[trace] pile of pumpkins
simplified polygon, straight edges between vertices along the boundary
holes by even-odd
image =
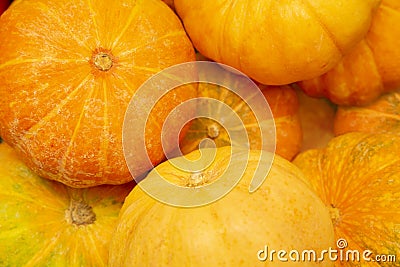
[[[400,85],[400,0],[319,0],[315,1],[207,0],[118,0],[114,1],[96,0],[16,0],[11,3],[4,1],[0,25],[0,266],[112,266],[363,266],[400,266],[400,252],[400,121]],[[133,104],[138,113],[148,117],[143,141],[139,136],[135,145],[146,147],[148,159],[133,156],[134,166],[128,166],[124,155],[122,131],[125,113],[133,96],[143,83],[161,71],[175,65],[196,60],[219,63],[233,67],[253,80],[269,104],[276,133],[276,153],[262,152],[255,119],[244,100],[220,85],[202,83],[178,87],[161,99],[147,115],[147,98],[140,99]],[[246,157],[232,156],[233,143],[224,126],[206,118],[197,118],[182,128],[178,142],[184,158],[194,161],[203,154],[198,148],[203,139],[212,139],[215,144],[213,162],[196,175],[177,169],[171,160],[166,159],[162,144],[162,124],[180,103],[199,97],[209,97],[223,102],[234,110],[248,131],[250,146]],[[215,201],[195,207],[179,207],[153,199],[140,185],[156,172],[170,183],[191,190],[193,199],[212,193],[201,188],[218,180],[229,166],[242,166],[245,159],[246,169],[231,172],[242,178],[226,195]],[[313,250],[321,257],[327,249],[369,251],[370,261],[300,258],[302,252]],[[272,160],[272,164],[263,184],[253,192],[249,192],[249,185],[258,166]],[[153,168],[145,167],[149,158]],[[377,261],[379,255],[388,261]]]

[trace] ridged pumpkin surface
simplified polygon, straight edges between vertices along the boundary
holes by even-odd
[[[299,0],[286,1],[264,0],[175,0],[174,5],[195,47],[205,56],[211,59],[231,66],[241,71],[262,84],[280,85],[313,78],[323,74],[332,68],[339,62],[343,55],[349,52],[363,38],[369,29],[372,16],[381,0],[338,0],[334,1],[320,0],[311,0],[307,1]]]
[[[125,198],[132,188],[132,184],[116,186],[100,186],[89,189],[77,189],[68,187],[60,183],[39,177],[30,171],[18,158],[14,150],[3,142],[0,147],[0,266],[5,267],[28,266],[87,267],[95,267],[108,266],[108,259],[109,245],[117,220],[119,211]]]
[[[333,138],[325,149],[309,150],[301,154],[293,161],[303,172],[310,182],[315,191],[326,205],[330,209],[337,239],[344,238],[347,242],[346,250],[358,250],[362,257],[363,250],[370,250],[373,254],[368,256],[374,260],[376,255],[400,255],[400,160],[399,156],[400,146],[400,136],[385,134],[349,133]],[[338,261],[337,266],[400,266],[398,258],[396,262],[370,262]]]
[[[302,174],[293,164],[276,155],[272,167],[264,183],[253,193],[248,193],[250,181],[259,164],[267,164],[272,154],[264,154],[261,158],[258,151],[251,151],[248,158],[241,155],[231,155],[230,147],[217,148],[213,162],[204,170],[195,174],[179,170],[169,161],[160,164],[129,194],[121,211],[117,229],[112,242],[110,253],[110,267],[135,266],[189,266],[193,267],[214,266],[283,266],[306,266],[292,261],[283,263],[277,260],[258,261],[257,252],[268,245],[269,249],[297,249],[301,251],[305,249],[313,249],[317,251],[334,246],[332,223],[327,208],[305,182]],[[242,164],[245,160],[248,164],[241,180],[229,193],[222,198],[209,204],[193,208],[171,206],[155,200],[138,186],[142,183],[153,183],[153,174],[157,172],[168,181],[179,186],[193,189],[188,197],[206,198],[216,192],[201,189],[205,185],[210,185],[219,179],[229,165],[234,168],[227,179],[235,179],[235,175],[241,175],[243,170],[235,167]],[[332,262],[328,260],[323,262],[307,262],[307,266],[333,266]],[[192,161],[200,157],[199,149],[185,156]],[[170,194],[169,198],[174,199],[175,195]],[[168,195],[162,188],[158,189]],[[158,188],[157,182],[152,185]]]
[[[133,180],[124,161],[122,145],[122,126],[127,106],[140,85],[156,73],[170,66],[195,59],[194,50],[178,18],[169,7],[159,0],[110,1],[104,0],[41,0],[35,1],[21,0],[13,3],[0,19],[0,134],[6,142],[15,148],[29,167],[43,177],[59,181],[74,187],[86,187],[101,184],[120,184]],[[164,158],[160,139],[161,124],[171,109],[185,100],[197,95],[193,85],[179,88],[159,101],[153,112],[143,110],[143,116],[149,117],[146,133],[146,146],[152,147],[148,153],[152,163],[156,164]],[[147,171],[139,159],[133,168],[139,173]],[[137,104],[139,109],[147,99],[142,99]]]
[[[398,49],[400,45],[400,27],[398,26],[400,22],[400,2],[397,0],[383,0],[373,18],[371,26],[365,38],[338,64],[331,70],[320,77],[298,83],[307,94],[314,96],[325,96],[337,104],[344,105],[365,105],[376,99],[380,95],[385,92],[392,91],[400,87],[400,50]]]

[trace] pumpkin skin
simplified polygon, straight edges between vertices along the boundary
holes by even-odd
[[[383,95],[370,104],[362,107],[345,107],[343,106],[339,107],[334,119],[334,131],[335,135],[339,135],[351,132],[386,133],[400,135],[400,92],[392,92]]]
[[[353,132],[336,137],[330,141],[326,148],[322,149],[309,150],[298,155],[293,162],[302,170],[326,206],[330,208],[335,229],[336,238],[346,238],[348,245],[347,249],[357,249],[360,253],[367,249],[372,251],[373,255],[381,254],[392,255],[399,255],[400,251],[399,241],[400,237],[400,160],[398,156],[400,149],[400,137],[394,135]],[[376,262],[362,262],[363,266],[399,266],[398,262],[387,262],[380,265]],[[337,266],[355,266],[355,262],[337,262]]]
[[[364,37],[370,26],[371,18],[380,0],[324,1],[295,1],[225,0],[206,0],[202,1],[182,0],[174,0],[175,9],[182,20],[186,30],[197,50],[212,60],[232,66],[262,84],[277,85],[287,84],[316,77],[328,71],[338,63],[344,54],[348,53]]]
[[[275,152],[286,159],[291,160],[300,150],[302,142],[302,133],[298,111],[299,106],[296,93],[290,86],[270,86],[258,84],[262,94],[267,100],[274,119],[267,123],[271,125],[271,132],[274,126],[276,130],[276,147]],[[244,100],[231,91],[221,86],[211,84],[199,83],[198,92],[199,97],[206,97],[218,100],[232,108],[246,127],[249,143],[251,149],[262,149],[262,140],[260,136],[260,130],[256,118],[248,105],[246,105]],[[221,125],[214,120],[206,118],[196,118],[192,122],[180,145],[182,153],[187,154],[199,148],[200,142],[206,138],[212,139],[217,147],[233,145],[238,145],[233,139],[232,141],[227,131],[234,130],[225,125]],[[229,121],[230,114],[222,112],[218,113],[209,111],[215,115],[215,119],[223,121]],[[226,79],[230,79],[230,75],[235,76],[229,72],[225,72]]]
[[[108,266],[108,255],[109,245],[118,217],[119,211],[125,198],[133,187],[132,183],[116,186],[106,185],[84,189],[70,188],[61,183],[38,177],[24,164],[19,160],[14,150],[4,142],[0,146],[0,175],[1,179],[0,190],[0,266],[51,266],[70,267],[89,266],[93,267]]]
[[[342,105],[365,105],[379,97],[382,93],[392,91],[400,87],[400,52],[398,48],[400,45],[400,28],[397,26],[400,22],[400,3],[396,0],[383,0],[373,18],[371,26],[367,35],[349,54],[344,57],[342,61],[331,70],[322,76],[309,80],[298,83],[304,91],[311,96],[318,97],[324,96],[329,98],[332,102]]]
[[[322,249],[334,245],[332,224],[326,209],[304,181],[301,172],[290,162],[278,156],[274,160],[271,170],[266,180],[256,192],[249,194],[248,188],[252,174],[259,164],[263,164],[263,159],[259,160],[259,151],[250,151],[247,168],[241,180],[227,195],[213,203],[194,208],[174,207],[155,200],[142,190],[140,186],[136,186],[129,195],[124,203],[110,249],[110,267],[135,266],[253,266],[281,266],[280,261],[264,262],[258,261],[257,252],[267,244],[270,249],[277,247],[281,249]],[[218,178],[225,168],[231,151],[229,147],[216,148],[215,161],[202,172],[204,179],[197,184],[209,183]],[[179,171],[171,165],[170,161],[166,161],[155,168],[168,182],[185,187],[190,187],[190,173]],[[311,262],[306,266],[334,266],[331,261]],[[185,156],[190,160],[198,159],[201,153],[197,150]],[[194,186],[193,193],[200,198],[209,193],[204,190],[201,196]],[[233,157],[232,166],[244,158]],[[287,266],[298,266],[300,264],[288,261]],[[139,183],[148,181],[149,176]]]
[[[120,184],[133,180],[125,163],[122,146],[122,126],[126,109],[133,95],[141,84],[154,74],[167,67],[196,59],[194,50],[176,14],[159,0],[116,1],[111,2],[103,0],[89,1],[78,0],[70,1],[45,0],[41,1],[22,0],[13,4],[0,20],[0,134],[6,142],[16,148],[26,164],[41,176],[62,182],[72,187],[85,187],[103,184]],[[180,87],[160,100],[152,112],[143,110],[149,120],[146,130],[146,147],[152,147],[148,154],[153,164],[157,164],[164,159],[159,126],[172,108],[184,101],[196,96],[196,88],[190,85]],[[131,171],[139,175],[147,170],[139,158],[137,164]]]

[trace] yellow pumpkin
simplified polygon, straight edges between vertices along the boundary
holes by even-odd
[[[133,183],[117,186],[106,185],[83,189],[71,188],[60,183],[39,177],[30,170],[17,156],[16,151],[4,143],[0,143],[0,266],[22,266],[95,267],[108,266],[109,244],[118,218],[118,214],[124,200],[133,187]]]
[[[400,266],[399,261],[393,262],[393,255],[400,256],[400,160],[399,156],[400,146],[400,136],[385,134],[373,134],[357,132],[352,132],[336,137],[330,141],[328,145],[322,149],[309,150],[298,155],[294,162],[303,172],[308,179],[315,191],[330,210],[334,226],[336,239],[342,239],[343,251],[350,250],[358,250],[362,262],[346,261],[338,261],[337,266]],[[371,250],[371,255],[366,256],[372,260],[378,260],[377,256],[383,255],[389,261],[385,263],[373,262],[368,262],[362,259],[362,253],[367,250]]]
[[[305,182],[301,172],[290,162],[276,155],[270,171],[264,183],[253,193],[249,193],[250,180],[259,165],[268,164],[273,155],[266,152],[260,157],[259,151],[250,151],[247,157],[231,154],[231,147],[202,149],[203,156],[209,150],[215,152],[215,157],[211,164],[200,172],[192,173],[178,169],[174,165],[183,158],[194,161],[200,158],[200,151],[196,150],[175,162],[167,161],[159,165],[141,182],[131,192],[124,203],[110,249],[110,267],[135,266],[189,266],[193,267],[214,266],[281,266],[282,262],[276,258],[269,258],[272,249],[297,250],[301,253],[304,249],[319,251],[334,246],[332,223],[327,208]],[[221,181],[223,185],[227,180],[242,176],[243,171],[243,177],[233,189],[222,198],[208,204],[195,207],[182,207],[165,204],[148,195],[141,187],[145,183],[156,188],[169,198],[174,200],[176,196],[163,189],[153,177],[157,173],[169,182],[191,191],[186,199],[207,199],[216,192],[203,188]],[[306,262],[307,266],[333,266],[332,262],[328,260],[321,262]],[[234,167],[227,177],[221,178],[228,166]],[[247,163],[245,171],[235,166]],[[297,262],[289,262],[286,266],[300,266]]]
[[[262,84],[280,85],[313,78],[323,74],[332,68],[341,60],[342,56],[346,54],[360,42],[369,29],[372,16],[381,0],[344,0],[328,1],[324,0],[308,1],[243,0],[174,0],[175,9],[182,20],[186,30],[197,50],[212,60],[232,66]]]
[[[306,93],[312,96],[325,96],[337,104],[344,105],[365,105],[376,99],[380,95],[385,92],[391,91],[400,87],[400,44],[400,27],[398,26],[400,22],[400,2],[397,0],[383,0],[373,18],[371,26],[367,35],[349,54],[344,57],[342,61],[331,70],[322,76],[309,80],[298,83]]]

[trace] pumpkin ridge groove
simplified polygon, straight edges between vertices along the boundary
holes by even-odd
[[[91,14],[92,19],[92,23],[93,23],[96,36],[97,41],[100,42],[100,36],[98,30],[99,27],[98,26],[95,16],[96,12],[94,11],[93,6],[91,0],[87,0],[89,11]]]
[[[58,111],[62,109],[69,101],[71,97],[75,96],[84,84],[89,81],[91,74],[89,73],[90,74],[86,75],[82,82],[77,85],[75,89],[74,89],[61,101],[57,104],[56,103],[55,107],[28,129],[23,133],[23,138],[21,138],[21,141],[23,141],[24,137],[29,138],[29,135],[33,135],[37,130],[37,129],[41,127],[55,116],[56,116]]]
[[[335,47],[342,56],[344,55],[343,49],[340,47],[336,39],[332,33],[331,33],[327,27],[323,22],[320,16],[318,16],[314,9],[308,1],[309,0],[301,0],[301,1],[305,7],[309,12],[309,15],[313,17],[318,24],[319,24],[321,28],[326,34],[329,38]]]
[[[137,0],[134,4],[135,4],[132,8],[130,12],[129,16],[124,26],[119,34],[115,39],[111,45],[111,46],[110,50],[114,49],[118,44],[121,38],[125,33],[133,21],[133,20],[138,13],[138,9],[140,6],[137,2],[141,0]]]

